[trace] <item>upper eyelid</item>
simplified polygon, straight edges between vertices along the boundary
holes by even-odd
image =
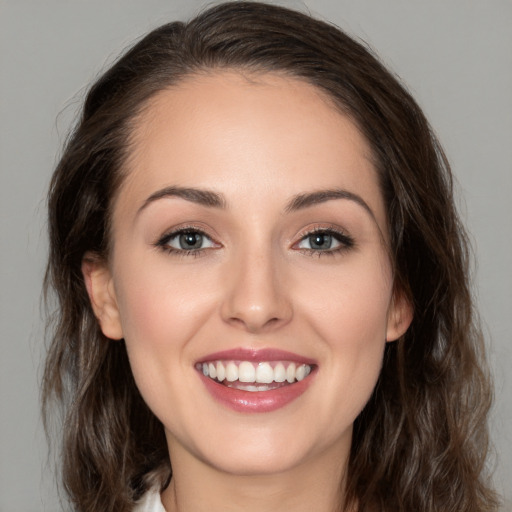
[[[325,226],[327,225],[317,225],[319,226],[314,226],[305,230],[301,230],[296,236],[295,239],[301,240],[306,237],[315,234],[319,233],[336,234],[344,237],[353,239],[353,238],[348,231],[337,226],[331,225]]]
[[[212,235],[209,231],[204,228],[198,226],[192,225],[182,225],[184,226],[175,227],[168,230],[163,234],[156,239],[155,245],[165,245],[170,240],[179,235],[183,233],[190,232],[196,232],[206,237],[216,244],[220,245],[216,237]]]
[[[193,222],[189,223],[185,222],[171,227],[165,230],[164,234],[170,234],[168,235],[189,231],[199,232],[208,236],[212,236],[212,230],[206,226],[201,223],[197,223],[197,224]]]
[[[196,232],[208,238],[217,245],[224,245],[219,241],[219,237],[212,233],[212,230],[200,225],[192,223],[187,223],[170,228],[157,238],[154,244],[159,245],[167,243],[169,240],[182,233],[189,232]],[[301,230],[290,240],[293,240],[292,246],[297,244],[305,238],[313,234],[320,233],[324,233],[336,235],[354,242],[354,239],[347,230],[335,225],[327,224],[318,224]]]
[[[331,235],[338,239],[341,245],[341,249],[346,249],[356,247],[356,242],[353,236],[352,236],[345,230],[337,226],[332,226],[328,227],[324,226],[316,226],[297,236],[296,240],[292,245],[292,247],[296,246],[309,236],[320,233],[325,233]],[[315,249],[297,248],[302,251],[333,253],[336,252],[340,248],[322,251]]]

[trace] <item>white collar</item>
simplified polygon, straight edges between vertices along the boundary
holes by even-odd
[[[146,492],[141,499],[136,505],[132,512],[166,512],[163,506],[161,499],[160,494],[157,488],[153,488]]]

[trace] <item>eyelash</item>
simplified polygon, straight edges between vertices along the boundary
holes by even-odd
[[[186,226],[172,231],[165,234],[155,242],[155,246],[169,254],[181,257],[199,257],[205,254],[206,251],[210,249],[210,247],[197,249],[178,249],[169,245],[169,242],[175,238],[185,234],[195,234],[200,235],[211,241],[213,244],[217,244],[203,229],[193,226]]]
[[[312,229],[303,234],[298,242],[293,245],[297,250],[304,254],[317,257],[328,256],[334,256],[350,250],[355,247],[355,241],[351,236],[337,228],[331,226],[329,227],[320,227]],[[187,226],[172,231],[165,234],[154,243],[155,246],[169,254],[184,257],[198,257],[204,255],[211,247],[195,249],[178,249],[169,245],[170,241],[181,235],[188,234],[195,234],[203,236],[214,244],[218,244],[202,229],[192,226]],[[333,249],[319,250],[321,249],[301,248],[297,247],[301,242],[314,235],[319,235],[332,236],[340,245]]]
[[[314,235],[323,235],[332,236],[339,244],[339,246],[333,249],[322,250],[305,248],[298,248],[298,250],[311,256],[319,257],[328,256],[332,257],[348,251],[356,247],[355,241],[352,237],[338,228],[333,226],[328,227],[319,227],[311,229],[302,235],[299,241],[293,245],[296,246],[303,241]]]

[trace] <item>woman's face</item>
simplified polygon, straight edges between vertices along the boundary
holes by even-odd
[[[84,263],[84,272],[93,304],[105,334],[112,338],[124,338],[135,380],[145,401],[164,426],[172,455],[190,458],[228,472],[248,474],[280,472],[331,454],[336,460],[348,454],[353,423],[372,393],[380,371],[385,343],[403,334],[410,320],[409,306],[402,300],[393,301],[393,278],[386,248],[388,230],[385,208],[367,143],[353,123],[338,112],[316,88],[301,81],[269,74],[245,76],[235,72],[218,72],[188,78],[175,87],[158,94],[138,121],[128,171],[113,209],[113,247],[108,267]]]

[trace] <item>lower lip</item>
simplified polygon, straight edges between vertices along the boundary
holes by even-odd
[[[313,372],[304,379],[295,383],[272,390],[251,392],[228,387],[209,378],[198,372],[199,376],[210,393],[218,402],[238,412],[255,413],[261,413],[275,411],[285,406],[299,397],[306,391],[312,381]]]

